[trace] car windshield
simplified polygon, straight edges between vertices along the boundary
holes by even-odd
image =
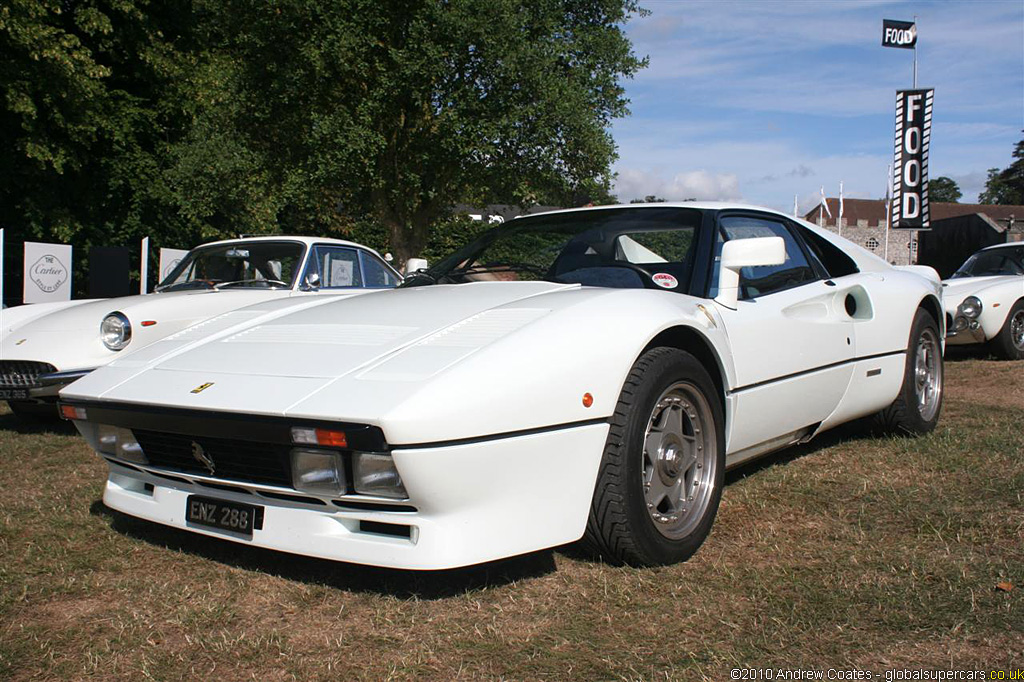
[[[1024,246],[1017,248],[1003,248],[981,251],[972,256],[953,274],[952,278],[1012,275],[1020,275],[1024,273]]]
[[[303,255],[304,245],[297,242],[255,241],[196,248],[188,253],[179,265],[162,281],[155,291],[171,291],[191,289],[250,288],[290,288]]]
[[[430,268],[408,276],[402,287],[484,281],[544,281],[616,288],[661,288],[687,293],[702,214],[697,210],[675,207],[600,209],[549,214],[517,219],[488,231],[459,251]]]

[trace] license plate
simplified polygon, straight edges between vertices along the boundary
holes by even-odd
[[[202,526],[230,532],[252,538],[254,527],[260,527],[263,508],[257,506],[242,504],[193,495],[187,497],[186,510],[186,518],[189,523]]]
[[[28,389],[0,389],[0,399],[5,400],[10,400],[29,399]]]

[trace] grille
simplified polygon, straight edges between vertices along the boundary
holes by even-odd
[[[14,387],[23,388],[33,388],[38,386],[38,379],[39,375],[55,372],[56,368],[52,365],[44,362],[16,360],[0,361],[0,387],[10,388]]]
[[[145,456],[152,465],[178,472],[206,475],[225,480],[263,484],[291,488],[292,484],[290,469],[289,446],[202,436],[198,437],[133,429],[133,433],[141,446]],[[193,455],[194,444],[201,446],[203,453],[214,463],[214,474]]]

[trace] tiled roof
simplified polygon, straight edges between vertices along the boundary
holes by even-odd
[[[932,202],[930,206],[931,221],[936,221],[959,216],[978,213],[988,216],[991,220],[1004,222],[1012,216],[1018,221],[1024,221],[1024,205],[993,205]],[[869,225],[873,226],[885,222],[885,200],[879,200],[844,198],[843,218],[846,225],[856,226],[858,220],[867,220]],[[826,223],[834,224],[838,216],[838,198],[828,197],[826,199],[832,214],[831,220],[825,212],[824,217]],[[819,216],[820,206],[816,206],[804,215],[804,219],[817,223]]]

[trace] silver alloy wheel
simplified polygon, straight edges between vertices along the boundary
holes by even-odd
[[[702,518],[712,497],[717,464],[717,435],[712,410],[702,392],[690,382],[678,382],[664,391],[653,409],[646,428],[643,449],[642,485],[647,510],[659,533],[670,539],[680,539],[689,535]]]
[[[1010,337],[1012,345],[1019,351],[1024,351],[1024,309],[1017,312],[1010,321]]]
[[[941,401],[942,385],[942,371],[941,348],[936,335],[931,328],[924,328],[918,340],[914,373],[915,393],[917,397],[920,416],[926,422],[931,420],[935,417]]]

